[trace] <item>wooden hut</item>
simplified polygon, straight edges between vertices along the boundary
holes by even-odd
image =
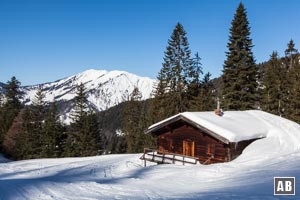
[[[244,149],[252,142],[266,135],[266,129],[264,124],[258,119],[250,113],[246,111],[228,111],[224,113],[220,112],[186,112],[178,114],[155,124],[148,128],[147,133],[158,137],[157,144],[157,151],[159,155],[173,154],[186,156],[194,158],[202,164],[206,164],[231,161],[241,154]]]

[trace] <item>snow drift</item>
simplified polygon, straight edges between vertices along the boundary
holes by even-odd
[[[176,165],[158,165],[142,168],[142,161],[139,160],[140,154],[122,155],[110,155],[94,157],[80,158],[48,159],[30,160],[4,163],[0,163],[0,199],[229,199],[274,199],[273,192],[273,176],[296,176],[296,199],[300,197],[299,189],[300,169],[300,125],[280,117],[260,111],[246,111],[266,127],[266,137],[250,144],[238,158],[230,162],[210,165],[192,165],[188,166]]]

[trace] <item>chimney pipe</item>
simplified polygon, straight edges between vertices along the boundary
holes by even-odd
[[[218,97],[217,100],[217,109],[215,109],[215,114],[219,116],[222,116],[223,114],[222,110],[220,108],[220,102]]]

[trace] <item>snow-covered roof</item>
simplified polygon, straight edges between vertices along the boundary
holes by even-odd
[[[154,131],[159,129],[165,125],[181,119],[189,122],[197,126],[198,128],[203,129],[211,135],[218,138],[227,143],[230,142],[236,142],[240,141],[266,137],[268,130],[265,123],[254,115],[250,113],[253,111],[226,111],[222,116],[218,116],[213,112],[188,112],[180,113],[157,123],[149,127],[147,133],[150,133]]]

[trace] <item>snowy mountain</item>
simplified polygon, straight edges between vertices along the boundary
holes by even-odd
[[[260,111],[247,111],[256,120],[265,125],[266,137],[255,141],[248,146],[238,158],[230,162],[207,165],[182,165],[177,164],[155,165],[143,167],[143,162],[139,158],[142,154],[105,155],[101,156],[80,158],[39,159],[10,162],[0,157],[0,199],[62,199],[66,200],[81,199],[131,199],[135,200],[150,199],[194,199],[255,200],[296,199],[300,198],[299,188],[300,174],[300,126],[296,123],[277,116]],[[274,176],[296,177],[296,195],[285,198],[273,195]]]
[[[63,119],[68,123],[68,117],[71,110],[71,104],[76,94],[76,86],[81,83],[83,83],[87,90],[87,96],[90,107],[98,111],[102,111],[107,109],[127,100],[135,87],[137,87],[142,94],[142,100],[149,98],[151,94],[155,80],[146,77],[142,77],[123,71],[116,71],[96,70],[92,69],[54,82],[31,86],[25,86],[21,88],[25,94],[24,99],[25,104],[30,105],[39,86],[42,86],[46,97],[46,101],[50,102],[55,99],[60,105],[60,109],[63,115]]]

